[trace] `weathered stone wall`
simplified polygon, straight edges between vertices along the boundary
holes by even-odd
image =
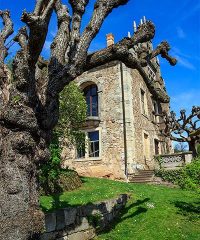
[[[165,141],[168,139],[163,139],[160,135],[160,125],[155,123],[155,117],[152,112],[154,111],[153,100],[154,99],[143,79],[137,70],[127,69],[132,77],[132,102],[134,119],[134,123],[133,123],[135,131],[135,155],[133,163],[136,168],[146,168],[154,169],[154,162],[155,148],[154,141],[155,139],[159,141],[161,140]],[[145,157],[144,134],[148,134],[149,150],[149,156]],[[145,105],[146,111],[145,115],[142,111],[141,100],[141,90],[144,91],[145,99]],[[165,144],[160,142],[159,145],[159,154],[164,153],[165,149],[162,145]],[[169,111],[169,105],[163,103],[162,106],[166,111]]]
[[[42,235],[41,240],[88,240],[94,238],[97,232],[105,228],[116,218],[127,202],[128,197],[127,194],[123,194],[116,198],[98,203],[75,207],[70,207],[63,209],[58,210],[54,212],[45,214],[45,224],[46,232]]]
[[[115,62],[111,63],[97,69],[85,73],[80,77],[76,81],[81,88],[85,87],[87,83],[94,83],[98,86],[99,106],[99,123],[97,126],[100,133],[100,154],[99,158],[80,159],[76,159],[75,149],[71,149],[69,154],[69,149],[65,148],[62,155],[65,160],[64,165],[75,169],[80,175],[89,176],[104,177],[108,177],[112,179],[124,179],[124,151],[123,130],[122,107],[121,87],[119,65]],[[90,126],[87,128],[95,128]]]
[[[71,168],[75,168],[80,175],[99,177],[108,177],[112,179],[125,179],[124,171],[125,167],[125,162],[123,120],[122,94],[120,64],[119,62],[112,62],[110,63],[85,73],[75,80],[82,89],[89,84],[94,83],[98,86],[99,108],[99,115],[96,120],[92,120],[86,124],[84,130],[97,128],[100,133],[100,155],[98,158],[76,159],[76,152],[74,148],[64,148],[62,155],[64,162],[64,166],[68,166]],[[155,161],[154,163],[155,147],[154,140],[162,141],[164,142],[159,142],[159,153],[166,153],[167,149],[166,148],[170,149],[170,141],[161,137],[160,134],[160,128],[164,126],[155,123],[155,117],[152,112],[154,111],[153,101],[153,97],[142,77],[137,70],[129,69],[124,64],[122,65],[123,77],[125,112],[126,136],[128,173],[135,173],[139,169],[154,169]],[[144,134],[148,134],[149,148],[149,156],[145,158]],[[145,102],[146,114],[142,114],[141,97],[141,90],[145,91]],[[162,106],[163,110],[169,111],[169,104],[163,102]],[[158,78],[161,78],[158,73]]]

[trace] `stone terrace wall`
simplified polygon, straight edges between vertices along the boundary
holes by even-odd
[[[62,240],[87,240],[92,239],[96,236],[96,232],[97,232],[105,228],[108,224],[112,222],[113,220],[120,212],[124,207],[126,203],[128,198],[128,194],[123,194],[116,198],[98,203],[85,205],[85,206],[70,207],[63,209],[58,210],[54,212],[45,214],[45,222],[46,232],[42,235],[41,240],[55,240],[53,239]]]
[[[181,152],[183,153],[178,153],[170,154],[160,155],[156,157],[160,158],[160,167],[162,167],[168,169],[175,169],[181,167],[182,167],[187,164],[191,163],[192,159],[192,152]]]

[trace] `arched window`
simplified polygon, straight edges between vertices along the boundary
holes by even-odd
[[[83,90],[84,92],[84,94],[86,98],[87,108],[87,115],[90,116],[98,116],[98,93],[97,86],[94,84],[88,86]]]

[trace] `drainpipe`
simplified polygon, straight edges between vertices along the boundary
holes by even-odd
[[[125,176],[128,177],[127,160],[127,144],[126,127],[126,117],[125,108],[124,91],[124,84],[123,67],[122,62],[120,62],[120,67],[121,79],[121,83],[122,99],[122,105],[123,121],[123,126],[124,142],[124,152],[125,168]]]

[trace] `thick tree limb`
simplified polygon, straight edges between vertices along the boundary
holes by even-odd
[[[9,11],[5,10],[6,11],[1,11],[0,9],[0,17],[2,18],[4,27],[3,28],[0,32],[0,68],[2,69],[4,65],[4,59],[6,58],[7,54],[7,49],[4,45],[8,37],[12,34],[14,30],[13,29],[13,24],[11,20]]]
[[[43,48],[48,30],[48,27],[51,16],[54,6],[54,4],[56,0],[52,0],[46,1],[48,0],[45,0],[41,1],[37,1],[36,8],[35,6],[35,11],[32,13],[28,13],[24,11],[21,18],[22,21],[27,24],[30,29],[30,32],[28,40],[29,59],[29,63],[33,65],[35,65]]]
[[[72,23],[71,33],[70,46],[70,54],[73,54],[74,56],[75,51],[80,40],[80,30],[82,19],[82,17],[85,11],[85,9],[89,1],[90,0],[79,0],[77,1],[73,0],[69,0],[70,3],[72,7],[73,12]]]
[[[147,24],[143,24],[133,36],[132,38],[125,38],[117,43],[108,47],[104,49],[93,53],[89,55],[88,56],[86,61],[85,70],[89,70],[93,68],[107,63],[114,60],[122,60],[122,62],[126,61],[125,57],[129,55],[129,49],[132,48],[139,43],[147,42],[153,38],[155,33],[155,29],[154,25],[150,22],[145,23]],[[132,63],[134,60],[133,59],[131,65],[136,65]]]
[[[25,27],[21,28],[18,32],[18,34],[12,39],[17,42],[18,42],[20,46],[23,50],[27,49],[27,42],[28,38],[27,29],[28,28]]]
[[[86,60],[88,48],[89,48],[91,42],[99,31],[100,28],[105,19],[108,15],[113,9],[125,4],[129,1],[127,0],[97,0],[95,4],[93,14],[90,21],[83,32],[82,37],[81,35],[80,41],[78,45],[77,52],[75,56],[75,58],[71,59],[72,62],[76,62],[76,66],[78,64],[84,64]]]
[[[69,11],[66,5],[61,4],[61,0],[57,0],[54,7],[55,12],[56,12],[58,24],[58,31],[51,45],[51,61],[50,59],[51,64],[56,65],[56,63],[62,64],[62,66],[65,62],[65,56],[67,48],[68,48],[70,36],[70,18]],[[55,68],[57,67],[55,66],[54,66]]]
[[[164,41],[159,44],[161,45],[158,45],[156,49],[151,52],[147,57],[147,60],[150,60],[159,55],[161,55],[161,57],[166,59],[172,66],[176,65],[177,61],[176,59],[171,57],[172,56],[169,56],[168,52],[170,49],[170,48],[169,44],[165,41]]]
[[[4,11],[1,11],[0,9],[0,15],[3,20],[3,22],[4,28],[1,30],[0,35],[5,41],[13,32],[13,24],[10,17],[10,12],[8,10]]]

